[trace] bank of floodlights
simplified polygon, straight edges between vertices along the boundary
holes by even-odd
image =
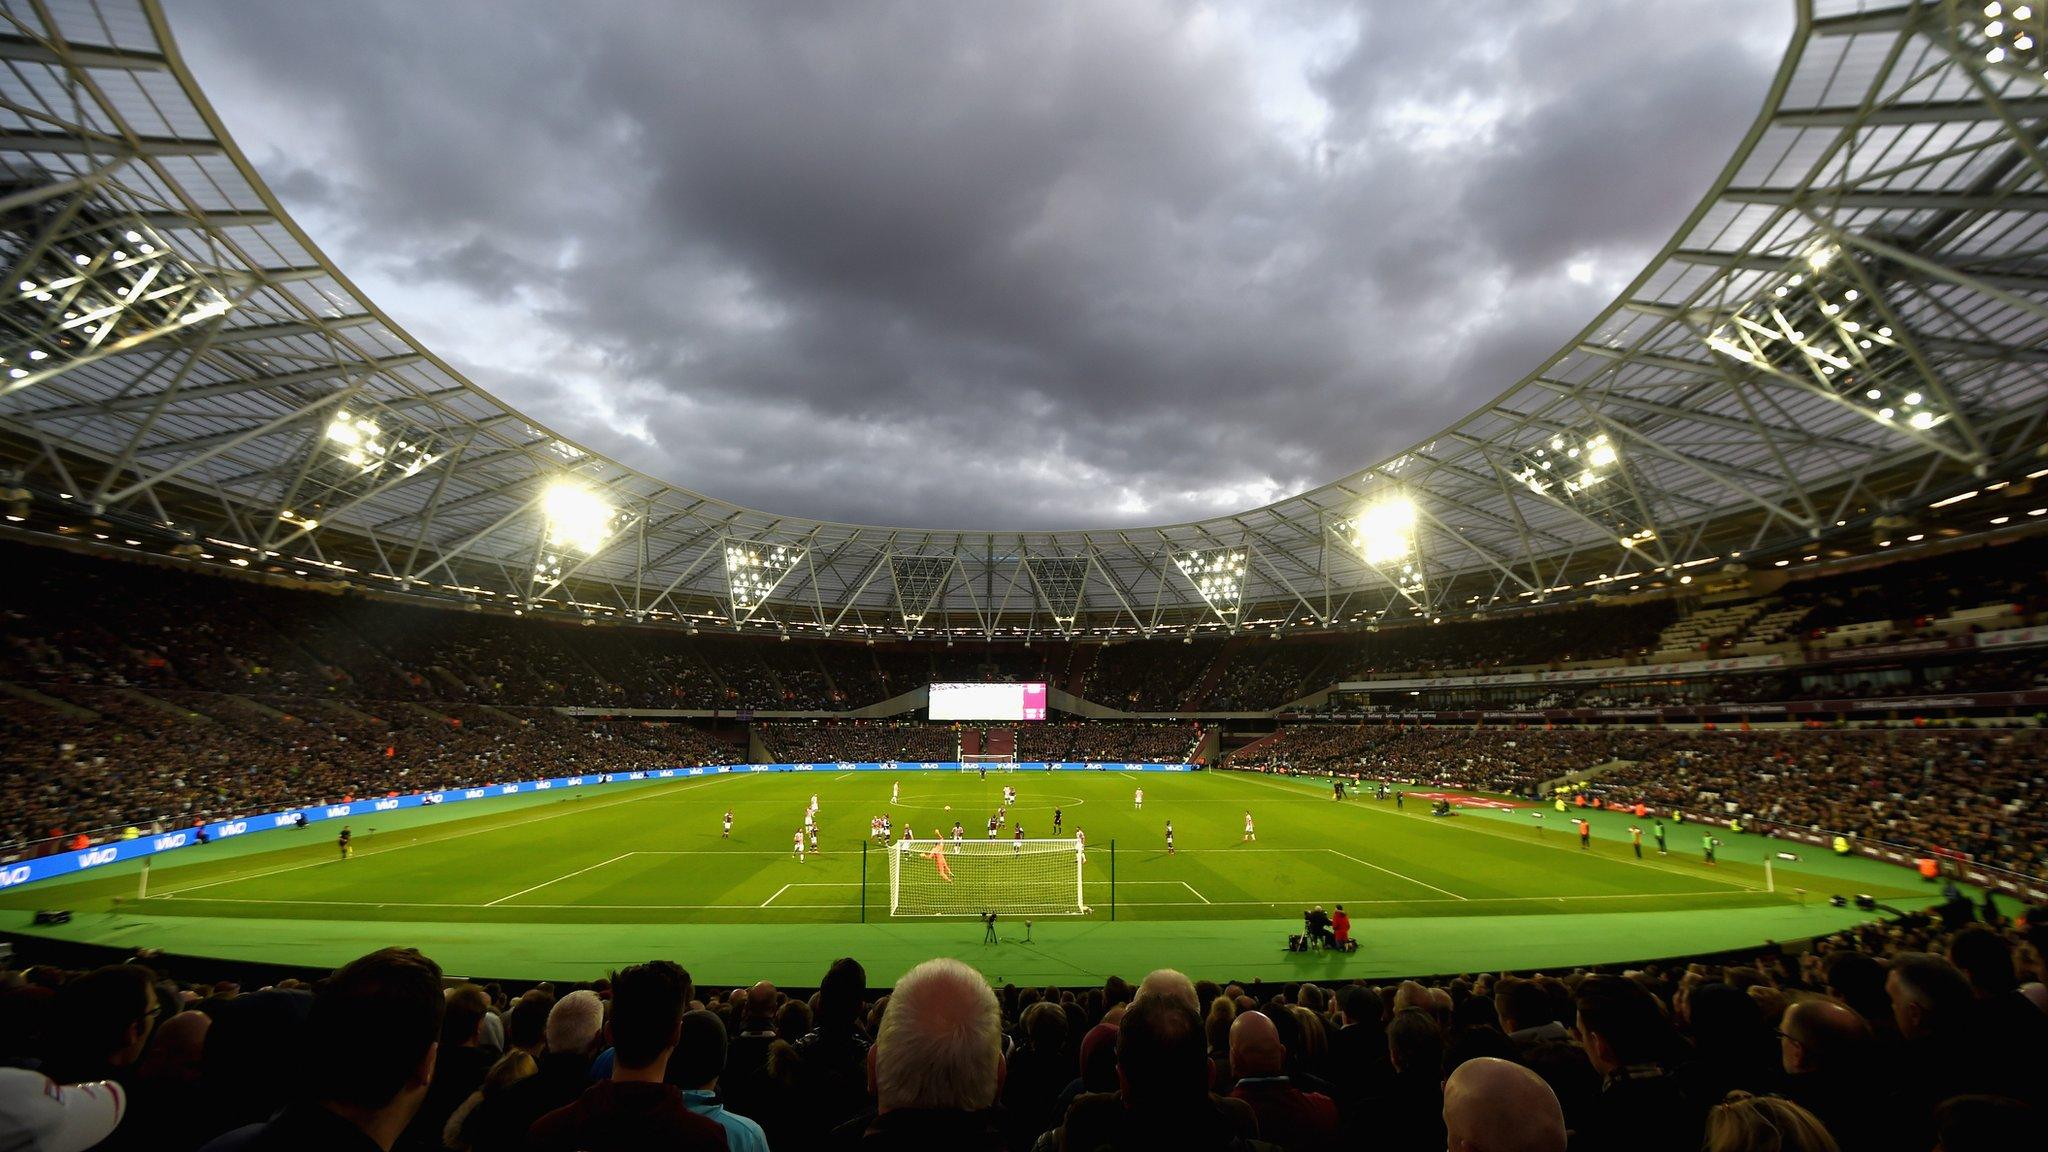
[[[807,550],[803,545],[729,539],[725,546],[724,558],[730,604],[734,622],[739,624],[756,612],[791,570],[803,560]]]
[[[535,563],[536,584],[559,584],[576,555],[591,557],[601,550],[624,518],[600,493],[573,479],[561,478],[550,482],[542,494],[540,505],[543,518],[543,535]]]
[[[351,411],[345,409],[336,413],[325,429],[325,439],[330,450],[328,459],[341,466],[343,471],[374,478],[393,473],[405,477],[415,475],[441,458],[442,451],[435,437],[422,431],[401,426],[387,427],[388,415],[376,412]]]
[[[1177,553],[1172,556],[1176,566],[1197,592],[1225,624],[1235,625],[1240,611],[1248,567],[1248,554],[1245,548],[1218,548]]]
[[[2040,4],[1973,3],[1968,0],[1950,0],[1951,17],[1957,39],[1966,51],[1985,64],[2025,77],[2037,83],[2048,82],[2048,14]]]
[[[77,365],[128,349],[144,341],[225,314],[233,303],[138,220],[89,208],[59,219],[60,201],[52,199],[0,215],[0,258],[17,270],[17,281],[0,289],[0,395],[26,388]]]
[[[1510,463],[1510,474],[1514,480],[1536,494],[1575,499],[1613,478],[1620,460],[1619,450],[1606,432],[1596,432],[1590,435],[1555,433],[1546,441],[1518,453]]]
[[[1951,419],[1941,397],[1934,392],[1893,317],[1876,292],[1875,281],[1858,259],[1830,243],[1820,242],[1764,283],[1753,298],[1704,337],[1709,347],[1729,360],[1758,369],[1768,376],[1822,393],[1892,430],[1926,436]]]

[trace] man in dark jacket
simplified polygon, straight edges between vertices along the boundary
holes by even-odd
[[[994,1107],[1002,1079],[1002,1024],[999,1004],[984,978],[957,959],[939,958],[918,965],[898,981],[872,1047],[877,1112],[858,1140],[861,1151],[902,1149],[906,1152],[1003,1152],[1008,1146],[994,1124]]]
[[[1172,996],[1138,997],[1121,1018],[1116,1041],[1120,1092],[1082,1095],[1072,1103],[1059,1134],[1059,1147],[1116,1152],[1170,1148],[1180,1150],[1235,1152],[1271,1148],[1257,1139],[1256,1117],[1240,1102],[1212,1097],[1208,1090],[1209,1071],[1206,1041],[1200,1018],[1193,1009]]]
[[[209,1152],[389,1152],[419,1109],[433,1076],[444,1004],[439,966],[415,950],[390,948],[363,957],[338,970],[315,997],[307,1021],[307,1095],[290,1103],[272,1120],[233,1131],[207,1146]]]
[[[1704,1108],[1688,1096],[1668,1064],[1675,1041],[1661,1007],[1650,993],[1632,980],[1614,976],[1587,976],[1576,993],[1578,1031],[1589,1060],[1602,1078],[1602,1089],[1573,1148],[1589,1152],[1669,1149],[1673,1152],[1696,1152],[1703,1140]]]
[[[616,1056],[610,1078],[589,1088],[578,1099],[539,1118],[529,1132],[529,1147],[539,1152],[635,1152],[656,1147],[671,1152],[724,1152],[728,1144],[720,1124],[690,1111],[678,1087],[664,1082],[667,1064],[680,1038],[682,1018],[691,996],[692,983],[687,973],[671,961],[655,961],[624,969],[612,982],[613,1013],[605,1028]]]
[[[484,1098],[466,1121],[463,1132],[474,1152],[518,1152],[525,1147],[529,1129],[541,1116],[574,1102],[592,1085],[590,1066],[603,1044],[603,1003],[594,991],[580,989],[557,1000],[549,1011],[544,1031],[545,1047],[539,1059],[537,1073]]]

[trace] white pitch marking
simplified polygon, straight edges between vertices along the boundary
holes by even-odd
[[[1501,903],[1658,899],[1668,897],[1729,896],[1728,890],[1724,889],[1653,893],[1588,894],[1557,897],[1544,896],[1482,897],[1475,900],[1434,898],[1398,899],[1323,899],[1322,903],[1341,903],[1358,906],[1451,904],[1461,902],[1486,904]],[[204,898],[196,903],[226,903],[264,905],[298,905],[324,907],[373,907],[477,909],[487,905],[447,902],[348,901],[238,898]],[[763,905],[747,904],[532,904],[513,906],[513,910],[542,909],[658,910],[756,910]],[[1273,901],[1245,900],[1205,901],[1127,901],[1129,907],[1293,907],[1305,901]],[[860,907],[857,903],[799,905],[806,910],[817,910]],[[1135,881],[1131,884],[1171,884],[1184,882],[1160,881]],[[858,887],[853,883],[816,886]]]
[[[488,902],[485,907],[495,906],[525,894],[630,857],[635,853],[626,852],[592,865],[554,878],[521,890],[504,897]]]
[[[777,898],[789,889],[793,885],[785,884],[769,897],[763,901],[759,907],[764,908],[768,907]]]
[[[1213,902],[1204,896],[1190,884],[1182,880],[1181,885],[1187,888],[1202,904],[1208,905]]]
[[[1324,849],[1332,854],[1409,882],[1441,893],[1456,900],[1464,901],[1468,898],[1446,889],[1420,880],[1389,868],[1384,867],[1335,849]]]
[[[654,797],[692,790],[718,782],[714,780],[705,780],[669,790],[650,791],[603,802],[538,815],[531,818],[462,831],[424,841],[416,840],[386,848],[363,851],[357,855],[365,857],[399,851],[424,844],[434,844],[478,834],[516,828],[562,816],[586,812],[632,802],[642,802]],[[342,863],[333,859],[321,859],[170,889],[150,899],[168,898],[183,893],[307,868]]]
[[[1592,852],[1591,858],[1621,866],[1647,868],[1695,879],[1709,879],[1738,891],[1759,892],[1760,888],[1735,881],[1699,876],[1675,867],[1656,864],[1647,860],[1631,861]],[[1523,837],[1473,823],[1446,823],[1450,830],[1491,836],[1523,844],[1528,844],[1579,854],[1576,848]],[[1290,793],[1297,798],[1302,798],[1299,788],[1268,780],[1252,779],[1241,772],[1220,777]],[[1399,819],[1405,815],[1399,811],[1389,811],[1373,805],[1361,805],[1351,809]],[[1417,814],[1416,818],[1427,818]]]

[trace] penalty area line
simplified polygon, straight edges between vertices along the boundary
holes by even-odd
[[[1335,849],[1325,849],[1325,851],[1364,866],[1431,890],[1460,901],[1469,900],[1465,896],[1396,871]]]
[[[586,867],[556,877],[487,903],[485,907],[497,906],[522,895],[559,882],[594,870],[634,855],[632,852],[626,852]]]

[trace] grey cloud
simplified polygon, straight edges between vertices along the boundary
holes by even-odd
[[[1626,278],[1684,216],[1754,112],[1784,33],[1782,4],[1762,1],[1733,24],[1726,4],[1481,5],[1450,21],[1436,4],[1222,6],[1268,38],[1203,34],[1210,10],[1179,3],[958,5],[914,4],[279,5],[248,2],[175,5],[171,23],[226,120],[341,266],[377,298],[458,299],[477,330],[537,333],[580,354],[573,375],[600,380],[619,425],[551,368],[470,351],[453,359],[484,386],[570,436],[671,481],[779,512],[916,526],[1051,527],[1160,522],[1221,512],[1232,495],[1338,477],[1425,437],[1528,371],[1604,304],[1603,291],[1561,277],[1563,262],[1589,256]],[[1322,124],[1278,123],[1260,110],[1262,78],[1290,68],[1327,111]],[[1330,30],[1313,62],[1282,56],[1302,28]],[[1456,115],[1478,109],[1486,129],[1458,138]]]

